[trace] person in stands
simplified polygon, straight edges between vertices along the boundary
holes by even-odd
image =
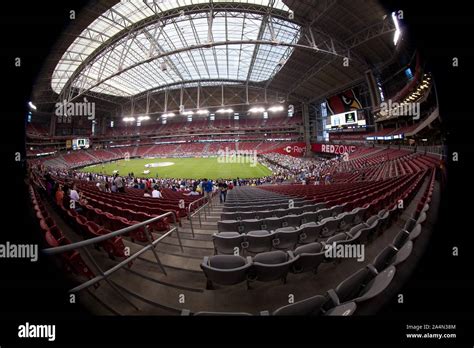
[[[73,186],[69,193],[69,197],[72,201],[79,202],[80,198],[79,194],[75,185],[73,185]]]
[[[125,193],[125,189],[123,180],[117,173],[116,176],[114,180],[115,186],[116,184],[117,192],[123,193],[124,191]]]
[[[162,198],[162,195],[157,185],[156,184],[153,188],[152,195],[153,198]]]
[[[220,203],[225,203],[226,199],[226,198],[228,187],[227,183],[223,180],[220,180],[218,184],[218,188],[220,192]]]
[[[151,197],[151,196],[148,189],[145,189],[144,192],[144,197]]]
[[[104,191],[108,193],[111,193],[110,185],[107,179],[105,179]]]
[[[209,199],[212,192],[212,185],[213,184],[209,185],[210,181],[207,179],[203,179],[202,183],[201,181],[201,186],[202,192],[203,192],[205,197],[209,197]]]
[[[64,194],[62,186],[58,184],[55,195],[56,204],[59,206],[61,206],[63,203]]]
[[[197,188],[195,187],[193,187],[192,191],[191,191],[188,193],[183,193],[184,196],[199,196],[200,194],[201,193],[197,192]]]
[[[63,186],[62,191],[63,189],[63,205],[66,209],[67,208],[70,206],[70,200],[69,196],[70,192],[69,185],[67,183]]]

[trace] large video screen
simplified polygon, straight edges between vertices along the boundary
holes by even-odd
[[[72,142],[72,149],[75,150],[84,149],[88,149],[90,145],[89,140],[90,139],[84,138],[80,138],[78,139],[73,139]]]
[[[338,114],[330,116],[327,123],[326,128],[327,129],[337,128],[347,126],[365,126],[366,124],[365,119],[361,113],[360,117],[358,111],[351,111],[347,112]]]

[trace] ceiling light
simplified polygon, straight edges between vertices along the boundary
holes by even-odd
[[[268,111],[271,112],[279,112],[284,111],[284,107],[280,105],[281,106],[274,106],[269,108]]]
[[[393,41],[395,46],[396,46],[399,40],[401,35],[401,31],[399,25],[398,18],[396,14],[396,12],[392,12],[392,18],[396,29],[394,35]]]
[[[29,107],[34,110],[37,110],[37,107],[30,101],[29,100],[28,105]]]
[[[249,112],[254,113],[261,113],[265,112],[265,108],[261,107],[254,107],[250,109]]]

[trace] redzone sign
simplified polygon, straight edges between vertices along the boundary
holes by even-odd
[[[356,151],[356,146],[340,145],[318,144],[313,144],[311,149],[315,152],[320,152],[341,155],[345,153],[352,153]]]

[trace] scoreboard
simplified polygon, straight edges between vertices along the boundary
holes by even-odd
[[[352,128],[356,128],[366,126],[366,121],[363,112],[353,111],[332,115],[328,117],[328,121],[326,125],[326,130],[351,127]]]
[[[90,145],[89,139],[87,138],[79,138],[77,139],[73,139],[72,142],[72,148],[73,150],[88,149]]]

